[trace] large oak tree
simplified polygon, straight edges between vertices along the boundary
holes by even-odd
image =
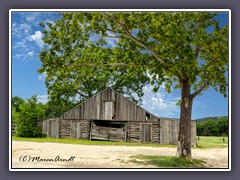
[[[46,45],[44,49],[40,52],[40,58],[42,62],[42,66],[39,70],[40,74],[44,72],[47,74],[46,82],[50,96],[67,97],[75,97],[78,92],[80,97],[89,95],[107,86],[118,88],[131,94],[135,91],[140,98],[143,95],[142,88],[148,81],[152,86],[155,93],[163,83],[167,92],[171,92],[172,87],[181,89],[181,97],[180,101],[181,108],[177,155],[191,160],[191,117],[193,101],[195,97],[211,86],[226,97],[227,81],[225,74],[228,70],[228,26],[220,27],[219,23],[216,19],[217,14],[210,12],[69,12],[60,14],[63,16],[52,24],[41,24],[44,28],[43,32],[44,34],[43,40]]]

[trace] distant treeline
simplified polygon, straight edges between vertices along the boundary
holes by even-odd
[[[229,117],[223,116],[225,117],[215,118],[206,118],[199,120],[197,120],[197,136],[228,136],[229,129],[228,118]]]

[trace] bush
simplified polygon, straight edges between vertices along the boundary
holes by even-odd
[[[206,121],[201,122],[197,122],[197,136],[227,136],[228,134],[228,119],[225,117],[223,117],[215,121],[212,119],[210,119]]]
[[[37,96],[32,96],[31,98],[27,99],[27,101],[20,105],[20,113],[21,115],[19,119],[17,120],[16,124],[17,128],[16,131],[16,135],[20,137],[41,137],[42,135],[40,127],[38,127],[37,120],[45,117],[45,109],[42,103],[38,103],[37,100]]]
[[[27,121],[23,120],[21,121],[17,124],[16,135],[16,136],[21,137],[41,137],[42,135],[40,127],[37,126],[37,124],[31,121]]]

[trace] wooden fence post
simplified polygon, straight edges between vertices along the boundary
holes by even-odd
[[[92,139],[92,132],[93,120],[91,120],[90,123],[90,130],[89,134],[90,132],[89,137],[90,142]]]

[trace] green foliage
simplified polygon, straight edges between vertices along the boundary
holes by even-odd
[[[44,112],[46,113],[45,116],[47,118],[53,118],[58,116],[66,112],[78,104],[76,103],[71,102],[61,99],[51,99],[51,100],[47,102],[48,103],[44,105],[46,111]]]
[[[196,122],[201,123],[205,121],[208,121],[210,119],[214,119],[212,120],[217,121],[221,118],[228,118],[228,116],[223,116],[217,117],[219,116],[215,116],[211,117],[207,117],[198,119],[195,119]]]
[[[13,105],[12,108],[12,122],[14,123],[21,119],[21,114],[18,112],[16,112],[16,109]]]
[[[17,96],[13,96],[15,97],[12,97],[12,122],[15,123],[19,120],[21,119],[20,107],[25,101],[21,98]]]
[[[38,103],[37,100],[37,96],[32,96],[32,97],[26,100],[26,102],[22,103],[19,108],[20,110],[21,117],[16,121],[17,130],[16,131],[16,135],[20,137],[37,137],[41,136],[41,130],[38,126],[37,124],[37,120],[38,120],[45,117],[45,109],[42,103]]]
[[[218,128],[219,130],[219,134],[223,136],[228,136],[229,132],[229,125],[228,118],[223,118],[223,117],[219,119],[217,123]]]
[[[21,98],[17,96],[13,96],[15,97],[12,97],[12,108],[14,108],[15,112],[20,112],[20,107],[25,101]]]
[[[139,155],[135,155],[137,156],[133,156],[129,157],[133,159],[130,161],[136,163],[140,164],[144,164],[153,165],[162,168],[208,168],[204,165],[205,161],[197,159],[187,160],[183,158],[179,157],[167,156],[153,156]]]
[[[166,91],[170,93],[172,84],[176,83],[175,88],[181,88],[181,80],[186,79],[194,90],[198,90],[195,95],[211,86],[225,96],[227,84],[225,74],[228,69],[228,26],[220,27],[218,22],[215,18],[217,14],[210,12],[68,12],[60,14],[62,17],[53,24],[47,23],[45,24],[41,23],[44,35],[43,40],[46,45],[39,54],[43,66],[37,71],[40,73],[46,73],[47,76],[45,81],[50,99],[54,101],[74,101],[79,102],[93,95],[109,86],[119,91],[134,100],[139,101],[143,95],[142,87],[148,83],[152,85],[154,92],[157,92],[160,87],[163,83]],[[210,26],[214,29],[211,33],[207,30]],[[136,93],[139,98],[137,99],[131,94]]]
[[[30,113],[32,110],[30,108],[26,109],[26,105],[27,103],[30,107],[30,100],[27,101],[29,102],[25,102],[22,98],[16,96],[12,98],[12,122],[16,122],[23,119],[23,117],[29,116],[30,117],[34,119],[39,119],[48,118],[52,118],[60,115],[77,105],[78,104],[62,100],[51,100],[46,103],[47,104],[37,103],[37,102],[36,97],[37,99],[37,96],[33,96],[29,99],[31,99],[31,103],[36,105],[36,108],[40,109],[41,113],[40,111],[34,118],[32,113]],[[32,101],[36,101],[36,102],[33,103]],[[29,111],[29,112],[26,111],[30,110]],[[41,112],[44,111],[44,113]]]
[[[203,121],[197,122],[197,135],[200,136],[227,136],[228,134],[228,127],[229,129],[228,122],[228,118],[226,117],[222,117],[216,121],[214,119],[210,119]]]

